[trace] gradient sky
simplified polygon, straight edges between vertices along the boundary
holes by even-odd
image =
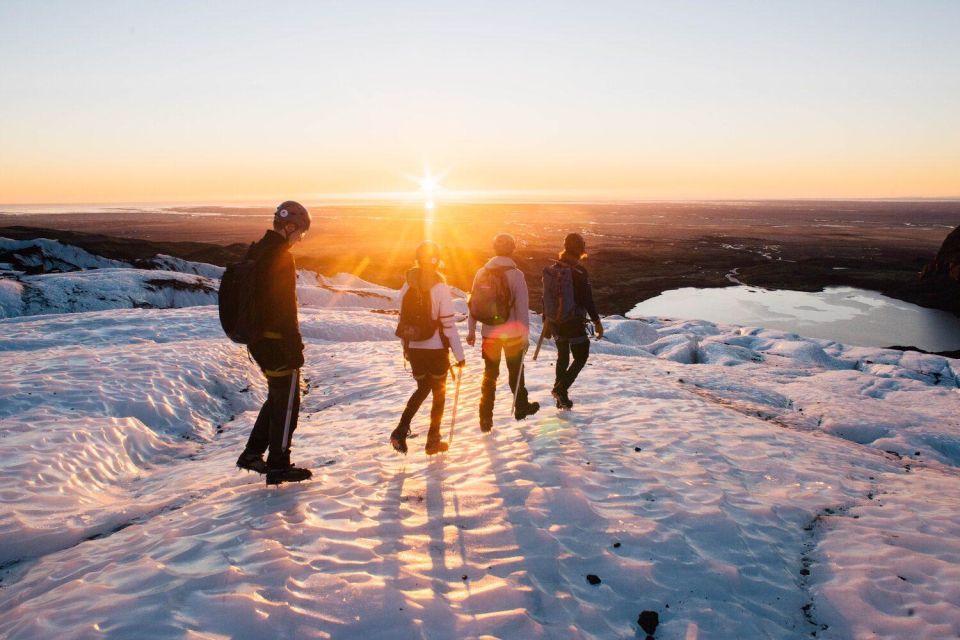
[[[848,2],[393,2],[74,2],[0,0],[0,202],[202,201],[322,197],[416,189],[409,177],[428,166],[446,173],[444,187],[510,197],[613,198],[960,197],[960,1]]]

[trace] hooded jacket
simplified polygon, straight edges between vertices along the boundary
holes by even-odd
[[[410,341],[407,346],[412,349],[445,349],[440,336],[441,329],[448,341],[455,357],[458,362],[464,360],[464,351],[455,322],[455,312],[449,288],[441,275],[434,273],[430,288],[431,306],[431,317],[439,321],[440,326],[429,339],[422,341]],[[405,283],[400,291],[399,297],[401,301],[410,288],[420,286],[420,268],[414,268],[407,272]]]
[[[488,261],[475,276],[474,285],[475,288],[483,270],[493,268],[508,269],[505,274],[513,301],[506,323],[499,325],[491,325],[481,324],[481,338],[516,339],[529,340],[529,294],[524,274],[517,266],[512,258],[505,256],[495,256]],[[470,313],[468,324],[468,332],[474,333],[478,320]]]

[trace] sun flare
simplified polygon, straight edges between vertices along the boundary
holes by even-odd
[[[433,176],[428,167],[425,171],[425,175],[419,179],[420,189],[426,196],[430,197],[439,186],[439,176]]]
[[[442,177],[433,174],[429,166],[425,166],[423,175],[417,179],[424,202],[424,208],[431,216],[436,207],[435,194],[441,187],[440,182]]]

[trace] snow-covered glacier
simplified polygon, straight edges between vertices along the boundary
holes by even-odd
[[[637,623],[641,611],[658,613],[657,638],[942,638],[960,635],[960,361],[912,352],[861,348],[769,330],[692,321],[606,318],[607,332],[571,393],[576,408],[562,413],[548,405],[555,352],[549,344],[525,368],[530,394],[545,407],[522,423],[511,420],[504,373],[491,435],[480,433],[476,413],[483,365],[478,350],[469,350],[451,450],[427,460],[418,437],[405,458],[394,453],[386,440],[413,385],[393,335],[397,292],[348,276],[327,278],[301,272],[298,291],[306,350],[303,409],[293,459],[315,470],[314,481],[272,489],[234,466],[266,390],[244,349],[223,338],[212,301],[176,308],[63,307],[0,320],[0,432],[5,464],[0,467],[0,638],[644,638]],[[96,270],[26,275],[3,281],[98,274],[100,290],[130,290],[132,267],[102,265]],[[152,276],[216,279],[171,263]],[[451,383],[444,433],[450,428]],[[423,410],[414,429],[425,430]]]

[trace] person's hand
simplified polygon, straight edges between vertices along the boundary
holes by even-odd
[[[596,340],[601,340],[604,334],[604,330],[601,322],[599,321],[594,322],[595,334]]]
[[[465,365],[465,360],[462,360],[458,361],[456,366],[462,369]]]
[[[551,326],[549,322],[545,322],[543,326],[542,333],[544,339],[548,339],[552,338],[552,330]]]
[[[291,357],[291,361],[289,364],[290,368],[297,369],[301,368],[304,363],[303,351],[298,351]]]
[[[474,346],[476,342],[476,336],[475,332],[469,332],[466,338],[466,341],[469,346]]]

